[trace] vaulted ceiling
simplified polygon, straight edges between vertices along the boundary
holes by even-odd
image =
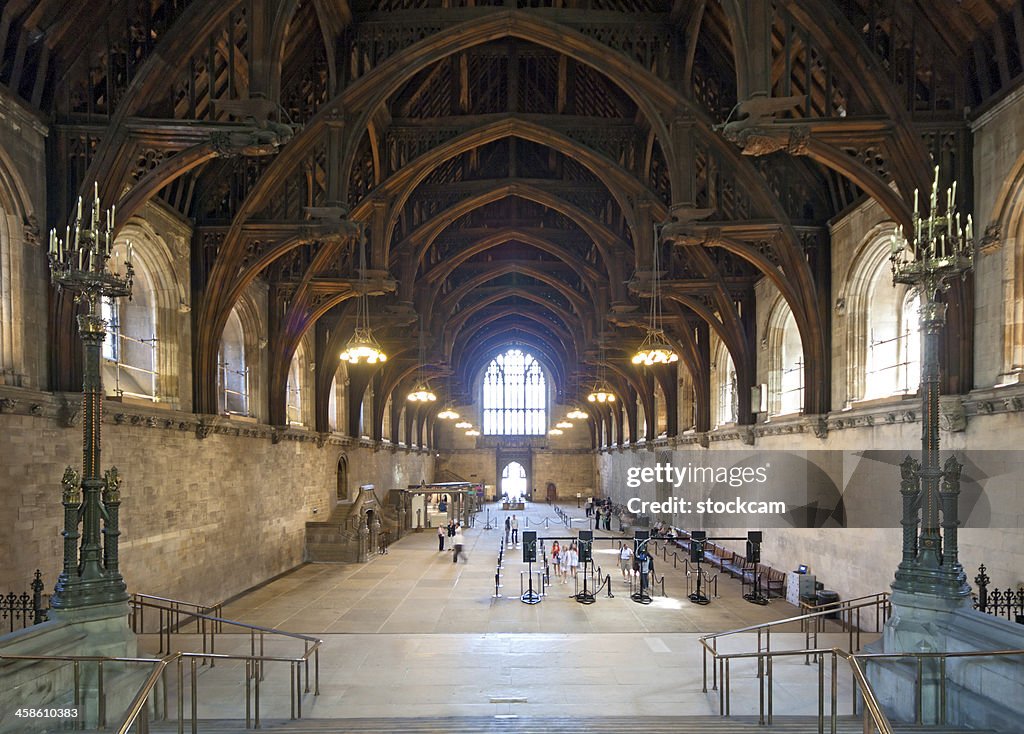
[[[284,422],[284,388],[290,361],[304,334],[316,336],[318,394],[325,395],[354,322],[359,240],[365,241],[374,328],[393,358],[378,372],[352,378],[354,390],[374,381],[378,395],[407,390],[419,367],[415,333],[423,324],[429,375],[442,376],[457,394],[499,346],[522,343],[544,357],[564,398],[575,398],[602,360],[618,390],[648,400],[656,380],[674,397],[675,377],[629,367],[627,356],[643,335],[655,246],[660,248],[666,330],[694,381],[698,429],[709,422],[709,334],[715,332],[732,353],[741,385],[755,379],[754,282],[770,278],[793,310],[806,353],[806,413],[829,409],[829,220],[866,196],[874,196],[896,221],[908,221],[907,192],[926,184],[932,159],[964,182],[971,177],[964,109],[982,106],[1018,79],[1024,67],[1024,18],[1013,0],[775,0],[352,0],[162,0],[90,2],[7,0],[0,15],[1,83],[51,122],[50,227],[66,220],[71,200],[98,179],[105,204],[117,202],[122,222],[153,198],[193,222],[194,379],[197,411],[215,412],[217,346],[230,309],[257,278],[270,286],[271,419]],[[77,350],[69,340],[54,349],[55,388],[74,388]],[[54,297],[54,327],[71,320],[74,304]],[[740,391],[740,420],[750,420],[749,397]],[[325,398],[318,405],[318,428],[327,426]],[[970,331],[964,318],[951,343]]]

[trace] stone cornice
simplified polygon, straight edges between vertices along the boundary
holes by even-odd
[[[400,447],[393,444],[346,436],[339,433],[320,433],[297,427],[277,427],[225,416],[188,413],[156,406],[107,400],[104,404],[103,422],[107,424],[126,425],[142,428],[189,433],[201,440],[211,435],[269,440],[274,444],[286,441],[313,443],[318,446],[361,447],[376,450],[403,451],[407,453],[426,454],[431,450],[423,448]],[[0,415],[7,414],[25,416],[46,420],[65,428],[80,427],[81,397],[78,393],[52,393],[0,385]]]
[[[694,433],[633,445],[600,448],[595,453],[604,454],[646,449],[673,448],[697,445],[707,448],[716,443],[735,442],[753,446],[759,437],[801,434],[811,434],[820,439],[826,438],[830,432],[905,423],[920,423],[920,403],[918,399],[895,398],[889,401],[878,401],[843,411],[837,411],[824,415],[794,415],[751,426],[724,426],[705,433]],[[948,395],[941,398],[941,429],[946,432],[963,432],[972,418],[1000,414],[1024,413],[1024,383],[995,388],[977,389],[966,395]]]

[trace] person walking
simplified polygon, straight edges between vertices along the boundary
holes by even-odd
[[[551,550],[551,565],[553,566],[556,577],[561,577],[559,561],[560,563],[560,554],[563,552],[557,540],[553,542]]]
[[[505,545],[508,545],[509,541],[510,534],[511,528],[511,521],[510,517],[506,516],[504,525],[505,527]]]
[[[467,560],[463,551],[465,539],[461,527],[457,527],[454,532],[453,541],[454,546],[453,557],[453,563],[457,563],[461,555],[463,558],[464,562]]]
[[[514,545],[518,545],[518,523],[517,516],[513,515],[511,519],[511,528],[512,542]]]
[[[632,571],[631,559],[633,554],[632,549],[628,543],[623,543],[619,552],[620,567],[622,572],[623,579],[628,583],[629,579],[629,575]]]
[[[438,526],[437,532],[439,545],[439,552],[443,552],[446,534],[446,529],[442,526]]]

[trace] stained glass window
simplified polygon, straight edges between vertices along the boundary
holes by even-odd
[[[547,429],[546,420],[547,396],[546,379],[540,364],[533,356],[518,349],[511,349],[492,360],[485,373],[483,383],[483,427],[485,435],[544,435]]]

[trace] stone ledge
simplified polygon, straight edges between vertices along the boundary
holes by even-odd
[[[127,425],[143,428],[189,432],[200,440],[212,435],[270,440],[274,444],[284,441],[290,441],[314,443],[320,448],[328,445],[346,447],[358,446],[375,450],[387,449],[395,452],[401,448],[390,443],[346,436],[339,433],[320,433],[303,428],[277,427],[253,422],[236,420],[228,416],[189,413],[160,406],[104,400],[103,420],[104,424]],[[77,393],[52,393],[24,388],[0,385],[0,415],[28,416],[49,421],[63,428],[78,428],[81,422],[81,396]],[[430,448],[400,447],[407,453],[424,454],[431,453]]]

